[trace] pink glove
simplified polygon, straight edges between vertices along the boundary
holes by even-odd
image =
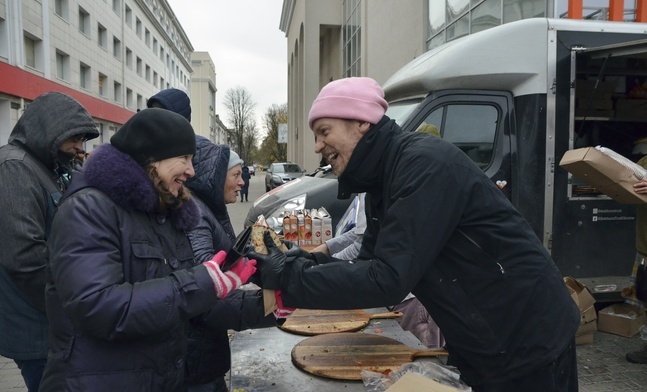
[[[228,271],[223,273],[219,267],[224,263],[226,256],[226,252],[221,250],[210,260],[202,263],[207,269],[214,284],[215,290],[218,298],[222,298],[227,297],[228,293],[246,283],[251,276],[256,272],[256,260],[253,259],[249,260],[244,258],[234,264],[232,268]]]
[[[295,310],[295,308],[289,308],[284,306],[281,295],[281,291],[276,289],[275,293],[275,297],[277,304],[278,307],[273,313],[276,319],[284,319],[290,316]]]

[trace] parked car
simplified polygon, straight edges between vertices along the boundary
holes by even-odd
[[[248,166],[248,169],[251,176],[255,176],[255,170],[254,166]]]
[[[266,174],[265,183],[266,192],[295,179],[303,176],[305,171],[296,164],[287,162],[282,162],[280,163],[272,163],[268,169]]]

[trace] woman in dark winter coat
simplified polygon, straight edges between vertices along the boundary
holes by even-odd
[[[241,200],[242,203],[244,197],[244,201],[248,201],[248,196],[249,186],[251,177],[248,166],[242,166],[242,173],[241,177],[244,182],[243,188],[242,186],[240,194]]]
[[[156,108],[137,112],[111,139],[111,145],[99,146],[84,167],[84,171],[75,175],[54,220],[50,242],[50,274],[46,294],[51,339],[48,360],[40,391],[186,391],[185,364],[187,354],[186,333],[189,319],[207,311],[232,290],[244,283],[255,270],[255,260],[236,264],[229,272],[221,273],[219,266],[224,260],[225,252],[220,252],[210,260],[196,266],[186,231],[193,229],[199,220],[199,210],[183,184],[195,174],[190,158],[195,151],[195,135],[188,121],[179,114]]]
[[[237,202],[237,193],[242,184],[241,173],[242,159],[226,145],[218,145],[201,136],[196,136],[197,149],[192,161],[196,175],[185,183],[192,192],[195,200],[200,209],[200,222],[196,228],[188,233],[197,262],[210,260],[219,249],[230,249],[235,239],[235,234],[225,205]],[[192,320],[192,327],[189,332],[188,378],[190,391],[227,391],[224,376],[231,367],[229,341],[227,329],[239,330],[275,326],[276,322],[274,316],[264,317],[263,299],[259,290],[239,290],[233,291],[225,298],[217,303],[216,307],[206,314]]]

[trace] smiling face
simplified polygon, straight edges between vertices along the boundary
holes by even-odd
[[[315,138],[315,152],[320,153],[327,163],[331,165],[333,173],[338,176],[343,173],[354,150],[357,144],[370,127],[371,123],[357,121],[332,118],[321,118],[314,121],[312,127]]]
[[[226,204],[236,203],[239,193],[242,187],[245,183],[242,177],[242,167],[240,164],[234,166],[226,172],[226,177],[224,187],[224,200]]]
[[[179,192],[186,180],[194,176],[195,172],[192,163],[192,155],[183,155],[185,156],[174,157],[155,162],[153,164],[162,183],[168,190],[172,194],[177,197]]]

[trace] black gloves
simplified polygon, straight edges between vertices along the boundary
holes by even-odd
[[[311,257],[312,259],[311,253],[304,250],[294,243],[295,242],[281,240],[281,241],[288,249],[287,253],[286,251],[285,253],[287,258],[295,258],[302,257],[310,259]]]
[[[264,234],[264,243],[268,251],[267,255],[257,253],[257,251],[249,252],[247,256],[250,259],[255,259],[257,262],[257,269],[260,270],[262,283],[261,287],[268,289],[272,289],[276,290],[281,288],[281,280],[284,264],[287,258],[286,254],[281,251],[274,243],[270,234],[266,231]]]

